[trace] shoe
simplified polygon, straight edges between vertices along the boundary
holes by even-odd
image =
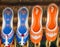
[[[55,41],[57,37],[58,33],[58,8],[56,4],[50,4],[48,7],[47,13],[47,17],[46,28],[46,37],[48,41]]]
[[[35,44],[37,44],[41,41],[43,33],[42,35],[42,14],[43,12],[41,6],[37,6],[39,5],[35,6],[34,6],[32,10],[32,21],[31,26],[30,37],[31,41]]]
[[[29,12],[27,8],[25,7],[23,7],[19,9],[18,12],[18,22],[16,35],[17,42],[21,44],[19,45],[22,45],[23,46],[27,41],[29,37],[28,28],[28,18]]]
[[[9,46],[12,42],[14,37],[13,24],[13,10],[10,8],[8,7],[4,9],[2,15],[3,18],[2,29],[1,33],[2,41],[5,45],[5,46]]]

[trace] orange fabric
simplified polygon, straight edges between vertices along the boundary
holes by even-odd
[[[50,16],[49,17],[50,19],[48,24],[48,28],[53,29],[55,28],[56,24],[55,20],[57,12],[57,8],[54,6],[49,6],[51,7],[47,10],[50,12],[48,12]]]
[[[31,30],[30,33],[30,37],[31,41],[35,44],[39,44],[42,38],[42,34],[43,36],[42,31],[38,34],[34,34]],[[39,36],[40,34],[40,38],[36,40],[31,37],[31,35],[35,36]]]
[[[57,36],[58,35],[56,35],[52,37],[51,37],[46,34],[46,37],[48,41],[55,41]],[[52,34],[53,32],[53,34],[56,33],[58,34],[58,27],[55,31],[51,32],[51,30],[49,33],[49,30],[46,30],[46,33]]]
[[[40,8],[37,7],[36,8],[35,7],[33,12],[34,21],[32,27],[33,29],[36,32],[40,30],[40,23],[39,22],[41,21],[39,20],[40,18],[41,11]],[[38,11],[37,13],[36,11]],[[37,9],[38,9],[38,10]]]

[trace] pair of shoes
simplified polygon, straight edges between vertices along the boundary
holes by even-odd
[[[9,46],[12,42],[14,37],[13,24],[13,18],[14,14],[12,9],[8,7],[4,9],[3,12],[2,17],[3,15],[3,21],[1,34],[2,38],[2,42],[6,45],[4,46]],[[18,43],[21,43],[21,45],[25,44],[27,42],[29,34],[28,33],[28,14],[29,16],[28,12],[29,13],[27,8],[25,7],[23,7],[19,9],[18,12],[18,22],[17,27],[16,38]]]
[[[47,15],[46,29],[46,37],[48,41],[54,41],[56,39],[58,32],[58,20],[57,22],[58,18],[58,11],[59,13],[57,5],[53,4],[52,4],[48,6]],[[30,37],[31,41],[35,44],[39,43],[41,40],[43,35],[42,24],[42,19],[43,11],[41,7],[39,6],[35,6],[32,11],[32,21],[31,26]],[[19,9],[18,12],[18,23],[17,27],[16,38],[18,43],[21,43],[21,45],[24,45],[27,41],[29,37],[28,27],[29,29],[28,24],[28,18],[29,12],[27,8],[25,7],[23,7]],[[12,9],[10,8],[6,8],[5,10],[4,8],[3,15],[3,21],[1,34],[2,38],[2,42],[6,45],[4,46],[8,46],[10,43],[11,45],[11,41],[12,42],[14,37],[13,24],[13,14],[14,16]]]
[[[59,13],[58,8],[56,4],[50,4],[48,7],[47,12],[47,16],[46,29],[46,37],[48,41],[52,41],[56,40],[58,32],[58,11]],[[41,7],[42,6],[37,6],[39,5],[35,6],[34,5],[32,12],[32,21],[31,26],[30,37],[31,41],[35,44],[38,44],[41,40],[43,35],[42,24],[42,19],[43,11]]]

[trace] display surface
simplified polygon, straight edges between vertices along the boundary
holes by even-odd
[[[15,1],[9,1],[10,2],[2,0],[0,1],[0,30],[2,30],[2,22],[3,20],[2,20],[2,13],[5,8],[8,7],[12,8],[13,11],[14,12],[14,18],[13,18],[14,40],[13,41],[12,44],[10,44],[11,47],[60,47],[59,43],[60,43],[60,32],[59,31],[60,31],[60,1],[59,0],[54,0],[52,1],[52,0],[50,0],[48,1],[46,0],[46,1],[45,0],[44,1],[43,0],[40,0],[36,2],[36,1],[31,1],[29,0],[29,1],[25,1],[25,2],[24,1],[20,1],[20,0],[17,1],[15,2]],[[32,10],[35,5],[38,5],[41,6],[42,9],[43,10],[43,17],[42,17],[42,30],[43,30],[43,36],[42,36],[42,39],[39,44],[37,44],[36,45],[32,43],[32,41],[30,40],[30,37],[29,38],[26,44],[24,44],[24,46],[21,46],[20,44],[18,44],[17,40],[16,40],[16,31],[17,31],[18,15],[17,15],[17,12],[18,12],[19,8],[23,7],[23,6],[26,7],[28,10],[29,11],[29,18],[28,17],[29,31],[31,28],[30,28],[31,27],[31,21],[32,21]],[[51,3],[55,3],[58,7],[59,8],[59,13],[58,13],[58,28],[59,30],[58,31],[57,39],[54,41],[52,42],[48,42],[46,38],[46,34],[45,33],[46,33],[47,9],[48,7]],[[2,42],[0,37],[0,45],[1,45],[1,47],[4,47],[4,44]],[[1,32],[0,32],[1,33]],[[30,36],[30,35],[29,35]]]

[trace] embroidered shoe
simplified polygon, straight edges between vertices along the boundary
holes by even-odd
[[[34,6],[32,12],[32,21],[31,26],[30,37],[31,41],[35,44],[37,44],[41,41],[42,37],[42,14],[43,12],[41,7],[37,5],[38,6]]]
[[[3,18],[2,29],[1,33],[2,41],[5,45],[6,46],[7,46],[12,43],[14,37],[13,24],[13,10],[10,8],[8,7],[4,9],[2,15]]]
[[[58,8],[56,4],[50,4],[48,7],[47,13],[47,17],[46,28],[46,37],[48,41],[55,41],[57,37],[58,31]]]
[[[29,37],[28,30],[28,18],[29,12],[27,8],[25,7],[23,7],[19,9],[18,12],[18,21],[17,30],[16,39],[17,37],[17,42],[21,44],[22,45],[24,45],[27,41]]]

